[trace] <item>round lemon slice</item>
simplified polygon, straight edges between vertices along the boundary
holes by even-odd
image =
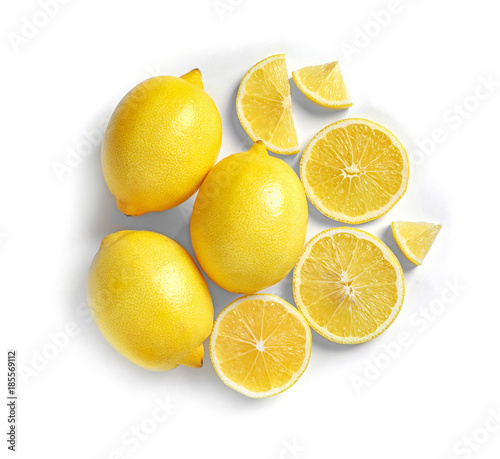
[[[309,361],[311,350],[311,332],[306,320],[294,307],[279,297],[268,294],[256,294],[241,297],[226,307],[219,315],[215,323],[210,342],[210,355],[216,371],[223,382],[233,389],[249,397],[262,398],[273,396],[290,388],[304,372]]]
[[[307,196],[318,209],[328,217],[346,223],[357,224],[376,219],[390,210],[401,198],[407,189],[409,174],[409,164],[405,149],[395,136],[386,128],[366,119],[344,119],[328,126],[316,134],[303,152],[300,165],[300,172]]]
[[[313,329],[326,338],[339,343],[354,344],[369,341],[384,332],[395,319],[401,308],[404,296],[404,282],[402,269],[396,257],[384,243],[374,236],[364,231],[347,227],[340,227],[327,230],[317,235],[308,243],[295,268],[293,280],[293,294],[298,307]]]
[[[261,140],[265,143],[267,149],[275,153],[284,154],[294,154],[300,151],[298,140],[292,116],[291,103],[291,93],[286,64],[285,55],[279,54],[264,59],[251,68],[246,74],[240,84],[236,100],[237,115],[245,131],[254,142]]]
[[[417,265],[421,265],[425,257],[429,251],[433,243],[442,226],[438,224],[423,222],[408,222],[398,221],[391,224],[393,235],[398,245],[406,257],[412,262]]]
[[[348,91],[343,79],[340,68],[339,63],[337,61],[326,64],[304,67],[296,71],[292,72],[292,76],[297,86],[306,97],[316,103],[327,108],[340,109],[346,108],[353,105]]]

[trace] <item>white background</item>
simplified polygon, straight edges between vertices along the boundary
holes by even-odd
[[[498,9],[496,1],[424,0],[378,1],[153,0],[63,1],[48,20],[38,0],[4,1],[0,21],[1,192],[0,253],[2,352],[14,347],[19,353],[19,418],[18,457],[88,458],[324,458],[497,458],[500,451],[500,422],[493,419],[500,409],[498,265],[499,131],[500,79]],[[180,75],[196,67],[201,69],[206,89],[220,109],[224,132],[220,158],[247,149],[250,143],[235,117],[234,99],[241,76],[258,60],[284,51],[290,70],[339,58],[355,107],[338,113],[314,106],[292,86],[293,109],[302,149],[317,130],[345,116],[365,116],[388,126],[406,146],[412,161],[408,193],[388,215],[361,227],[382,238],[395,251],[405,271],[407,294],[400,316],[385,334],[369,343],[352,347],[333,344],[313,332],[312,359],[303,377],[288,392],[266,400],[251,400],[229,389],[218,378],[208,357],[200,370],[182,367],[166,373],[151,373],[132,365],[107,344],[89,317],[85,297],[85,274],[103,236],[120,229],[149,229],[168,235],[193,253],[187,228],[192,200],[170,211],[130,219],[119,213],[101,175],[99,153],[102,128],[120,97],[141,80],[156,74]],[[442,222],[443,228],[422,267],[412,268],[395,246],[388,228],[392,220]],[[308,239],[321,230],[338,225],[311,207]],[[216,314],[236,297],[210,283]],[[290,275],[281,283],[267,290],[293,302]],[[297,171],[299,156],[283,158]],[[170,408],[165,416],[158,403],[169,398]],[[438,146],[427,140],[440,129]],[[2,433],[8,427],[2,414]]]

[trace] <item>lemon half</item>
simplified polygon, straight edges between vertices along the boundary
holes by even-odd
[[[328,126],[316,134],[305,149],[301,159],[300,172],[307,196],[320,211],[329,217],[345,223],[357,224],[376,219],[390,210],[401,198],[407,189],[409,174],[409,164],[405,149],[395,136],[386,128],[366,119],[344,119]]]
[[[257,294],[242,297],[232,303],[221,312],[215,323],[210,342],[210,353],[216,372],[224,383],[233,389],[249,397],[256,398],[270,397],[288,389],[298,380],[305,370],[310,358],[312,337],[309,326],[303,316],[292,306],[284,300],[276,296],[267,294]]]
[[[307,245],[296,266],[293,279],[293,293],[297,305],[313,329],[328,339],[340,343],[352,344],[361,343],[372,339],[384,332],[395,319],[401,308],[404,296],[404,282],[402,269],[396,257],[385,244],[373,235],[355,228],[340,227],[327,230],[315,236]]]

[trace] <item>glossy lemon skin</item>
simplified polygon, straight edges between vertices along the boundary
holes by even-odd
[[[210,172],[199,191],[193,210],[190,227],[192,241],[196,257],[202,268],[217,285],[231,292],[251,294],[273,285],[285,277],[295,264],[303,248],[307,231],[308,209],[303,185],[293,170],[283,161],[268,154],[263,142],[257,142],[249,151],[232,155],[219,162]]]
[[[161,76],[149,79],[134,87],[122,100],[113,113],[106,130],[102,147],[102,168],[107,185],[116,199],[118,208],[127,215],[135,216],[154,211],[162,211],[179,205],[195,193],[217,158],[220,149],[222,133],[221,119],[214,102],[204,90],[199,70],[194,70],[183,77]]]
[[[180,364],[200,367],[203,359],[203,342],[211,332],[213,324],[213,306],[208,287],[200,271],[187,251],[174,241],[160,234],[147,231],[120,231],[104,238],[90,268],[87,283],[88,301],[92,315],[102,334],[117,351],[134,363],[149,370],[162,371],[174,368]]]

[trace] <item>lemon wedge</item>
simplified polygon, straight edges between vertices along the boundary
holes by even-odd
[[[346,108],[352,106],[352,102],[348,91],[342,76],[338,60],[327,64],[304,67],[296,71],[292,72],[292,76],[297,86],[306,97],[316,103],[327,108],[340,109]]]
[[[396,318],[402,306],[404,295],[404,281],[402,269],[396,257],[386,245],[373,235],[355,228],[341,227],[327,230],[317,235],[308,243],[295,268],[293,280],[293,294],[298,307],[313,329],[326,338],[339,343],[354,344],[369,341],[384,332]]]
[[[279,297],[268,294],[257,294],[241,297],[226,307],[219,315],[214,326],[210,342],[210,353],[215,370],[223,382],[233,389],[249,397],[256,398],[263,398],[275,395],[288,389],[296,382],[306,369],[311,354],[311,332],[306,320],[294,307]]]
[[[391,224],[393,235],[398,245],[406,257],[412,262],[417,265],[421,265],[425,257],[429,251],[434,241],[442,226],[437,224],[422,222],[408,222],[398,221]]]
[[[236,100],[237,115],[245,131],[254,142],[262,140],[269,151],[281,154],[294,154],[300,151],[297,135],[292,116],[291,103],[291,93],[286,64],[285,55],[279,54],[267,58],[259,62],[249,70],[241,81]]]
[[[357,224],[376,219],[390,210],[399,200],[407,189],[409,174],[409,164],[405,149],[395,136],[386,128],[366,119],[344,119],[328,126],[316,134],[306,147],[301,159],[300,172],[307,196],[320,211],[329,217],[345,223]]]

